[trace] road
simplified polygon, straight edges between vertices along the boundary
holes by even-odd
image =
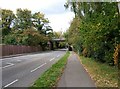
[[[55,63],[66,53],[66,50],[60,50],[56,51],[52,51],[40,53],[34,54],[29,54],[21,56],[14,57],[8,58],[6,58],[2,59],[2,86],[3,88],[8,87],[28,87],[32,85],[36,79],[38,79],[41,74],[43,73]]]

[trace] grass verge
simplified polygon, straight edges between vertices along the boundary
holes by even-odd
[[[36,80],[34,84],[32,84],[34,85],[29,88],[31,89],[49,89],[55,87],[56,87],[57,81],[58,83],[59,78],[63,72],[63,68],[64,69],[67,62],[67,60],[69,56],[70,52],[66,52],[66,53],[57,63],[53,64],[51,68],[50,68],[42,74],[40,78]]]
[[[83,65],[87,71],[90,75],[93,80],[95,81],[97,87],[118,87],[118,68],[114,66],[109,66],[109,65],[97,62],[91,58],[86,58],[82,56],[80,56],[80,59]]]

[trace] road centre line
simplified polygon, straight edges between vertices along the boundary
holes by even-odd
[[[1,68],[6,68],[14,65],[15,64],[9,63],[6,64],[10,64]]]
[[[4,88],[9,86],[13,84],[19,80],[17,79],[12,82],[4,86]]]
[[[49,60],[51,61],[55,59],[56,58],[52,58],[52,59]]]
[[[33,72],[45,65],[47,63],[45,63],[41,65],[30,71]]]

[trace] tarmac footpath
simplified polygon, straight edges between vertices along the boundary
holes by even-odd
[[[80,87],[78,88],[82,87],[81,88],[85,87],[89,87],[90,88],[91,86],[92,89],[96,89],[95,83],[94,82],[89,75],[80,62],[80,61],[77,56],[74,52],[71,52],[71,54],[69,58],[68,59],[68,63],[67,61],[66,67],[63,74],[60,79],[58,83],[58,87],[57,85],[58,89],[60,87]]]

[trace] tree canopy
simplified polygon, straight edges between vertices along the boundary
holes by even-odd
[[[53,31],[51,27],[48,23],[49,23],[49,21],[45,16],[43,13],[39,12],[32,13],[31,11],[27,9],[22,9],[20,8],[16,10],[16,14],[14,14],[11,10],[3,9],[2,10],[2,33],[3,43],[5,44],[22,45],[31,45],[33,46],[40,45],[44,47],[46,44],[47,46],[47,41],[52,39]]]
[[[91,2],[68,2],[70,1],[66,2],[65,7],[68,8],[70,7],[73,12],[75,13],[75,17],[71,23],[71,24],[67,32],[68,36],[67,35],[69,44],[73,45],[75,50],[79,52],[81,54],[88,57],[92,57],[102,62],[106,62],[110,64],[112,63],[113,65],[113,58],[114,50],[117,44],[120,44],[120,28],[118,27],[119,23],[119,18],[118,20],[119,13],[117,5],[119,3],[115,2]]]

